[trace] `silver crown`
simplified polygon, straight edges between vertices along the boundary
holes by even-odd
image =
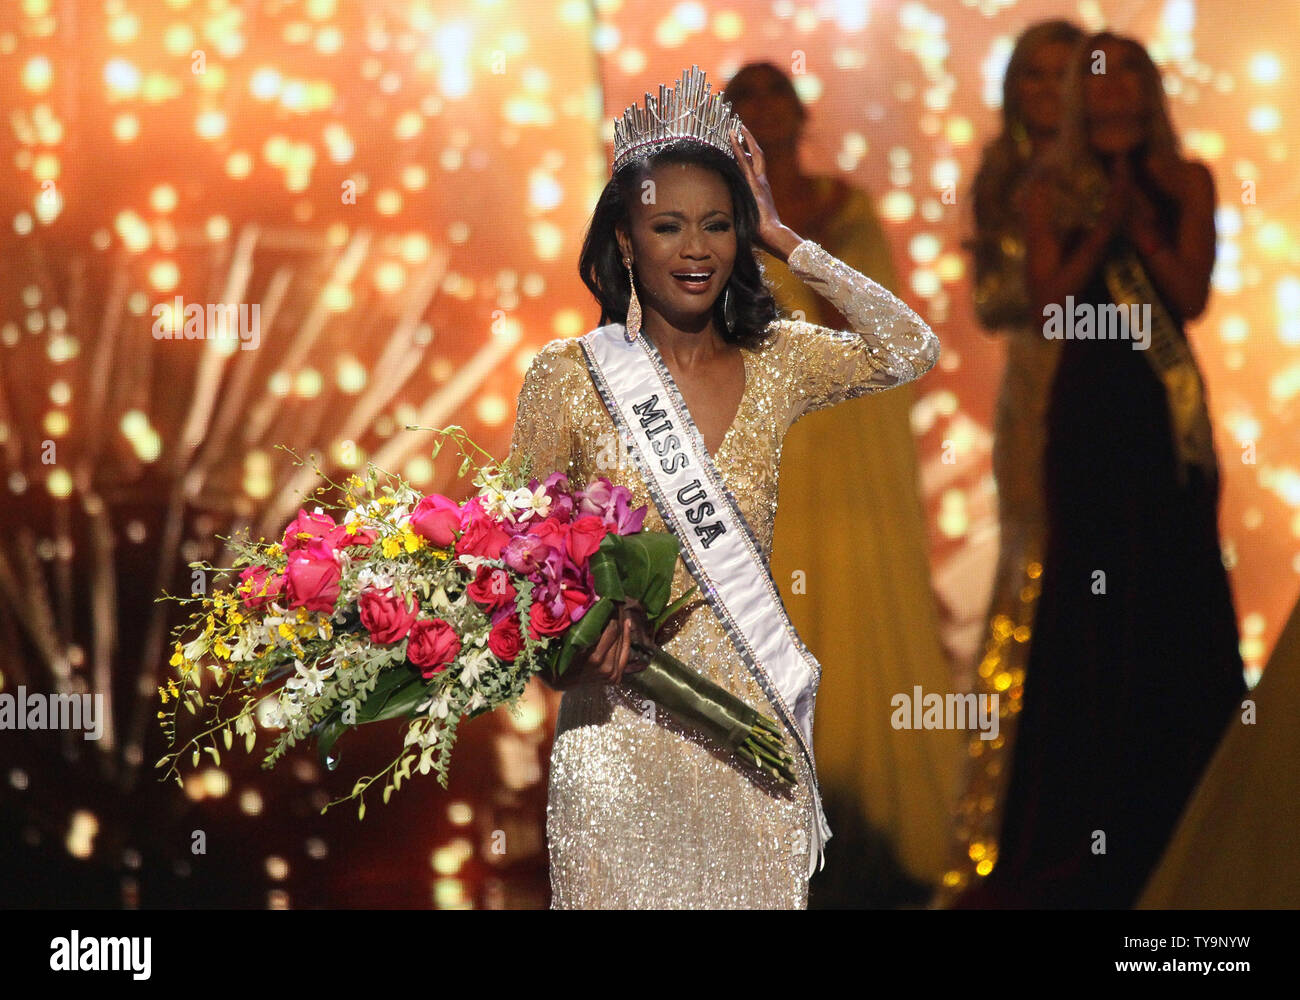
[[[714,147],[736,159],[730,141],[731,134],[739,134],[741,122],[721,94],[711,94],[706,75],[694,64],[689,71],[684,70],[676,88],[667,88],[661,83],[657,100],[646,92],[644,109],[635,103],[626,109],[621,120],[615,119],[615,155],[612,169],[615,173],[628,160],[656,145],[680,139],[691,139]]]

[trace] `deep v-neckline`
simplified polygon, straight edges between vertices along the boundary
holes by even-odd
[[[693,431],[698,436],[701,448],[709,455],[710,460],[716,464],[717,456],[721,454],[740,422],[749,393],[750,379],[749,363],[746,350],[740,347],[743,373],[743,380],[742,394],[729,424],[716,450],[708,454],[708,447],[683,395],[676,379],[672,374],[657,347],[651,342],[647,341],[647,345],[655,352],[664,373],[671,382],[672,389],[680,401],[683,409],[690,420]]]

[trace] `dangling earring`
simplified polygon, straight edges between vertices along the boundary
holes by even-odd
[[[628,343],[634,343],[640,331],[642,317],[641,308],[636,292],[632,269],[632,262],[630,258],[624,256],[623,260],[628,272],[630,296],[625,326],[625,338]]]
[[[724,320],[728,333],[733,333],[736,322],[736,310],[731,295],[731,288],[729,283],[724,296]]]

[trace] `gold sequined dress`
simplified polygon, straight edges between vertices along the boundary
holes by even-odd
[[[620,687],[594,684],[567,690],[562,697],[551,759],[547,823],[553,908],[806,908],[809,849],[816,839],[811,776],[799,757],[797,786],[784,791]],[[739,410],[713,460],[759,543],[765,561],[770,557],[782,439],[795,420],[807,413],[918,378],[938,359],[938,340],[920,318],[892,294],[808,240],[790,254],[790,271],[831,301],[853,327],[848,332],[784,319],[774,321],[758,349],[742,349],[747,379]],[[511,453],[530,454],[539,473],[563,468],[578,487],[603,474],[631,490],[633,506],[648,505],[644,530],[667,530],[642,479],[622,449],[615,427],[592,382],[576,339],[550,341],[533,360],[520,393]],[[665,623],[657,638],[668,651],[769,716],[778,717],[704,597],[700,595]],[[695,583],[679,558],[671,596],[675,599]],[[851,545],[851,539],[826,538],[824,545]]]

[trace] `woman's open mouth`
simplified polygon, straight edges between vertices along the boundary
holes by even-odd
[[[697,271],[682,271],[672,272],[672,276],[688,291],[697,294],[708,291],[714,271],[708,270],[699,270]]]

